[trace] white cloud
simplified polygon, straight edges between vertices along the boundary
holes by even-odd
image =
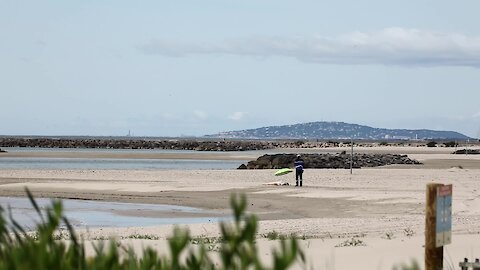
[[[463,66],[480,67],[480,36],[469,36],[457,33],[448,33],[424,31],[415,29],[395,28],[388,28],[381,31],[368,33],[364,32],[356,32],[333,37],[323,36],[299,37],[257,37],[235,40],[231,40],[220,43],[174,43],[160,40],[152,41],[138,48],[146,54],[157,54],[171,56],[184,56],[192,54],[220,54],[243,55],[262,57],[275,56],[292,57],[305,62],[345,64],[376,64],[410,66]]]
[[[200,110],[196,110],[193,112],[196,117],[202,120],[204,120],[208,118],[208,114],[205,112]]]
[[[472,117],[473,118],[480,118],[480,110],[479,112],[475,113]]]
[[[233,120],[238,121],[244,118],[247,114],[246,112],[234,112],[234,113],[228,116],[228,118]]]

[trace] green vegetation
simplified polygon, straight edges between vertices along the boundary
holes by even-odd
[[[274,230],[263,235],[261,236],[270,240],[283,240],[281,241],[288,239],[298,239],[305,240],[307,239],[307,235],[299,236],[293,233],[289,235],[278,233],[278,232]]]
[[[347,240],[335,246],[336,247],[342,247],[359,246],[366,246],[366,243],[362,240],[354,237],[352,238]]]
[[[211,237],[201,236],[199,237],[191,238],[190,243],[196,245],[204,245],[208,251],[214,251],[219,252],[221,249],[221,244],[224,243],[224,239],[221,237]]]
[[[454,141],[448,141],[450,142],[446,142],[444,143],[445,147],[455,147],[459,145]]]
[[[135,239],[152,240],[158,240],[159,238],[159,237],[155,235],[145,234],[134,234],[126,237],[128,239]]]
[[[62,203],[58,201],[53,201],[51,206],[42,214],[31,193],[27,190],[28,196],[32,205],[40,217],[41,221],[35,233],[29,233],[10,216],[9,223],[5,217],[5,210],[0,207],[0,269],[100,269],[215,269],[269,269],[260,261],[255,240],[257,229],[257,220],[255,216],[246,214],[246,196],[231,195],[231,205],[234,215],[233,223],[220,223],[221,235],[219,242],[218,254],[221,260],[218,264],[214,264],[208,255],[208,251],[203,242],[196,242],[199,248],[192,248],[191,243],[196,241],[191,238],[188,230],[175,228],[173,235],[168,241],[169,247],[168,255],[163,255],[150,248],[144,248],[141,257],[137,257],[132,248],[119,248],[119,244],[111,240],[107,242],[102,241],[94,247],[95,255],[91,257],[86,256],[84,243],[78,239],[74,230],[68,220],[64,217]],[[273,251],[272,269],[286,269],[298,260],[305,261],[304,255],[295,238],[280,241],[280,248]],[[152,235],[136,235],[131,238],[148,239],[156,239]],[[68,233],[58,229],[61,222],[65,223]]]
[[[294,144],[298,147],[299,147],[304,144],[305,144],[305,142],[301,140],[297,140],[299,141],[295,141]]]
[[[405,228],[404,231],[404,235],[408,237],[411,237],[415,235],[415,232],[410,228]]]
[[[385,239],[391,240],[395,238],[394,233],[392,232],[386,232],[384,236],[382,237]]]
[[[402,264],[400,267],[396,266],[392,269],[394,270],[419,270],[421,269],[418,263],[419,262],[417,262],[413,260],[411,263],[411,265],[408,265]]]

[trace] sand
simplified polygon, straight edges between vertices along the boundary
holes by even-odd
[[[378,168],[354,170],[351,176],[349,170],[305,170],[303,187],[265,185],[270,182],[279,181],[294,183],[294,175],[273,176],[275,170],[144,170],[0,170],[0,196],[24,196],[24,188],[28,187],[38,197],[72,198],[111,201],[170,204],[196,207],[213,210],[219,215],[229,215],[229,197],[232,192],[246,193],[248,199],[249,211],[259,216],[259,240],[260,252],[264,260],[269,260],[274,242],[262,237],[266,233],[274,231],[284,234],[294,233],[304,240],[299,240],[307,255],[307,265],[295,265],[295,269],[309,268],[318,269],[391,269],[394,264],[409,263],[412,257],[423,263],[425,185],[429,183],[453,184],[453,244],[445,246],[445,263],[456,266],[465,256],[471,260],[480,256],[480,191],[478,185],[480,178],[480,156],[450,155],[451,149],[438,148],[379,147],[356,149],[356,151],[406,154],[425,163],[417,166],[389,166]],[[173,226],[89,229],[85,234],[85,238],[92,240],[111,236],[128,238],[132,234],[155,235],[159,240],[121,240],[122,244],[133,244],[137,249],[148,244],[164,253],[167,237],[171,234]],[[198,236],[219,236],[218,224],[209,223],[189,225],[192,234]],[[254,159],[265,152],[214,154],[216,159]],[[367,246],[335,247],[353,238],[361,240]],[[314,152],[316,149],[281,149],[277,152]],[[188,158],[212,158],[212,156],[192,153]],[[173,156],[171,154],[157,158],[186,158],[186,156]],[[87,152],[86,156],[96,156],[95,152]],[[50,155],[66,155],[58,152]],[[127,158],[142,158],[131,155]],[[128,213],[141,216],[142,213]],[[320,153],[326,149],[317,149]],[[334,152],[339,149],[327,149]]]

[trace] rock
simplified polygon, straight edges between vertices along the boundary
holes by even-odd
[[[354,154],[353,159],[353,168],[370,167],[375,167],[396,164],[422,164],[416,160],[412,160],[405,155],[383,154]],[[341,154],[337,155],[325,154],[307,154],[301,155],[305,162],[305,168],[317,168],[338,169],[340,168],[345,169],[350,168],[350,159],[351,155]],[[296,156],[295,154],[281,154],[269,155],[267,154],[247,163],[246,169],[276,169],[288,167],[292,167]]]
[[[28,147],[51,148],[91,148],[114,149],[160,149],[183,150],[208,151],[244,151],[273,149],[277,144],[272,142],[256,141],[212,141],[190,140],[156,140],[132,139],[110,138],[92,139],[94,138],[27,138],[7,137],[5,138],[0,138],[0,146],[7,147]]]
[[[241,164],[237,169],[247,169],[247,166],[245,164]]]
[[[476,154],[480,154],[480,150],[476,149],[460,149],[462,150],[458,150],[452,153],[453,154],[471,154],[475,155]]]

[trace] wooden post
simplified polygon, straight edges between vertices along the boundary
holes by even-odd
[[[466,144],[465,151],[465,155],[468,155],[468,149],[469,139],[467,139]]]
[[[353,174],[353,136],[351,139],[351,151],[350,166],[350,174]]]
[[[426,203],[426,212],[425,245],[425,270],[443,270],[443,246],[436,248],[436,209],[437,187],[442,186],[441,184],[431,183],[427,184]]]

